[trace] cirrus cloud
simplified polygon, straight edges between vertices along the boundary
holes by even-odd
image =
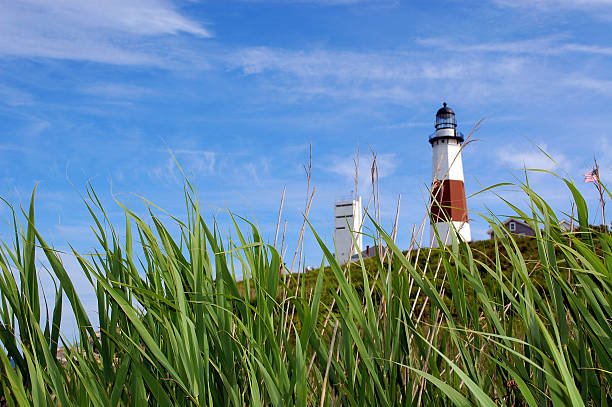
[[[35,57],[89,61],[122,65],[162,65],[162,59],[156,52],[152,52],[148,39],[154,40],[164,36],[184,33],[204,38],[212,37],[212,33],[198,23],[184,16],[176,10],[174,6],[164,0],[138,0],[130,1],[110,0],[102,2],[94,2],[71,0],[56,2],[41,0],[27,0],[19,2],[1,1],[2,13],[0,13],[0,56]]]

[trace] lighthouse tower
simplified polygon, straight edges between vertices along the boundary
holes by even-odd
[[[443,107],[438,110],[436,116],[435,133],[428,138],[433,150],[432,173],[432,198],[430,214],[431,218],[431,247],[438,247],[438,241],[435,235],[434,225],[442,242],[446,244],[452,242],[452,234],[457,233],[462,240],[467,242],[471,242],[471,233],[468,219],[461,151],[461,147],[464,140],[463,134],[457,131],[454,111],[443,102]]]

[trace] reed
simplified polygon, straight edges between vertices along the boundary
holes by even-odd
[[[502,232],[503,225],[491,214],[481,215],[498,234],[491,256],[481,256],[472,246],[456,240],[436,252],[416,249],[404,253],[375,221],[380,247],[387,246],[389,251],[372,260],[341,266],[313,229],[324,257],[313,284],[306,278],[280,275],[282,259],[274,245],[264,241],[254,224],[230,213],[236,240],[224,239],[217,224],[204,222],[193,188],[185,183],[186,220],[172,218],[181,231],[174,236],[152,209],[143,217],[124,207],[126,238],[120,240],[94,190],[88,187],[85,203],[90,212],[98,249],[87,255],[72,251],[98,297],[97,321],[89,318],[61,260],[63,255],[53,249],[35,227],[34,192],[28,212],[13,214],[14,236],[0,248],[0,367],[0,392],[2,404],[47,406],[200,405],[239,406],[397,406],[477,405],[486,406],[609,406],[611,398],[610,377],[612,370],[612,237],[607,230],[589,227],[587,205],[571,181],[565,180],[576,204],[578,231],[563,231],[553,210],[527,183],[518,185],[531,203],[527,213],[508,202],[509,209],[536,230],[537,259],[527,259],[517,239]],[[47,258],[56,284],[48,312],[40,290],[35,251],[39,247]],[[65,297],[78,325],[78,342],[70,343],[59,331]],[[65,360],[57,360],[58,347],[65,348]],[[242,271],[243,282],[236,282],[236,271]]]

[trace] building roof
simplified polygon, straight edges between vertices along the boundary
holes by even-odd
[[[512,222],[518,223],[528,228],[533,230],[533,228],[527,223],[523,221],[519,220],[511,217],[501,223],[507,227],[511,221]],[[493,229],[489,229],[486,233],[490,235],[494,232]]]
[[[509,218],[505,221],[503,223],[504,225],[508,225],[511,221],[513,221],[517,223],[521,224],[527,227],[531,228],[531,226],[527,223],[523,221],[510,217],[512,218]]]

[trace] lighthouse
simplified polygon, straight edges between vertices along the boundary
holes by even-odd
[[[428,138],[433,150],[432,170],[431,205],[430,213],[431,227],[431,247],[438,247],[438,240],[435,235],[434,226],[443,244],[449,244],[452,240],[452,234],[456,233],[465,242],[471,242],[471,233],[468,218],[461,150],[464,139],[463,134],[457,131],[454,111],[443,102],[443,107],[438,110],[436,114],[435,132]]]

